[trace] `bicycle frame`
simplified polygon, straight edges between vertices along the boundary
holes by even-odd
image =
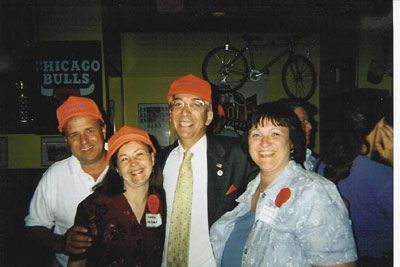
[[[293,50],[294,44],[291,42],[289,42],[287,47],[286,47],[284,51],[279,54],[270,61],[267,61],[264,66],[259,71],[264,74],[268,74],[269,72],[269,68],[277,62],[283,57],[287,54],[291,55],[294,53]],[[251,69],[256,69],[253,53],[253,49],[260,48],[264,48],[270,46],[269,44],[252,44],[246,43],[245,47],[240,50],[240,53],[244,55],[244,57],[247,50],[248,54],[248,57]]]

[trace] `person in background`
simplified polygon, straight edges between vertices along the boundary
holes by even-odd
[[[167,215],[166,236],[162,266],[215,266],[215,261],[212,250],[209,235],[209,228],[222,214],[234,208],[236,204],[235,200],[244,190],[247,184],[256,174],[256,168],[250,164],[246,155],[241,148],[239,139],[219,136],[206,135],[206,129],[212,120],[213,114],[211,107],[211,87],[209,83],[194,75],[188,74],[176,80],[171,84],[167,96],[167,100],[170,106],[170,120],[179,139],[174,144],[162,150],[160,154],[159,161],[163,171],[167,205]],[[185,190],[181,190],[185,181]]]
[[[393,159],[394,135],[392,126],[387,123],[386,119],[381,121],[381,126],[380,124],[379,129],[377,132],[376,138],[374,143],[374,147],[376,152],[379,156],[379,160],[377,161],[380,161],[385,164],[393,167]]]
[[[217,109],[217,114],[216,118],[213,119],[216,120],[216,121],[212,130],[214,135],[216,135],[232,137],[240,138],[241,136],[240,134],[233,129],[233,127],[226,125],[227,120],[225,112],[223,106],[220,104],[218,104]]]
[[[36,189],[30,204],[29,213],[25,219],[26,231],[28,238],[55,252],[55,259],[51,266],[67,266],[68,254],[77,251],[71,245],[73,233],[86,230],[78,227],[67,230],[72,226],[78,204],[92,192],[92,187],[101,182],[108,169],[108,165],[104,148],[106,129],[103,118],[95,102],[88,98],[71,96],[57,109],[58,129],[63,135],[72,154],[69,158],[55,163],[44,173]],[[77,248],[90,246],[90,239],[81,233],[74,242]]]
[[[92,246],[82,255],[70,255],[68,267],[93,266],[161,266],[165,232],[165,197],[160,173],[155,163],[156,150],[148,134],[144,131],[135,127],[124,126],[109,139],[108,146],[107,160],[111,162],[111,166],[103,181],[95,186],[94,192],[79,204],[75,219],[75,224],[85,227],[89,230],[87,234],[92,238]]]
[[[392,144],[387,144],[393,138],[390,126],[391,118],[387,111],[388,105],[384,99],[367,97],[361,93],[355,96],[354,101],[350,101],[344,108],[343,124],[331,138],[321,157],[322,161],[317,170],[321,174],[336,183],[342,197],[348,204],[353,225],[354,234],[357,245],[359,259],[359,266],[393,266],[393,168],[378,162],[371,158],[375,150],[380,150],[379,144],[385,142],[384,149],[393,148]],[[384,138],[388,139],[386,141],[380,140]],[[389,155],[391,152],[383,154]]]
[[[380,97],[375,99],[375,103],[378,102],[380,116],[382,117],[377,126],[376,136],[371,147],[372,151],[370,155],[371,159],[386,165],[393,167],[393,150],[394,144],[393,121],[393,99],[389,96],[384,97]]]
[[[305,133],[306,143],[306,158],[303,164],[306,170],[314,170],[317,160],[317,156],[312,150],[313,145],[312,138],[315,134],[313,123],[315,126],[315,122],[313,117],[316,113],[316,108],[309,103],[297,98],[283,98],[277,101],[281,103],[286,106],[296,114],[300,121],[303,129]]]
[[[249,154],[260,170],[258,176],[248,184],[246,191],[237,200],[239,204],[234,210],[225,214],[213,224],[210,231],[211,241],[218,266],[354,266],[357,259],[355,244],[348,212],[334,184],[320,175],[301,167],[305,157],[305,141],[304,132],[299,120],[293,112],[281,103],[273,102],[260,105],[253,114],[248,124],[246,134]]]

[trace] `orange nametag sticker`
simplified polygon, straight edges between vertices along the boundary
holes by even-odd
[[[157,213],[158,213],[160,206],[160,202],[159,197],[155,194],[150,194],[148,197],[147,201],[147,205],[150,212],[154,214]]]
[[[288,201],[291,195],[291,190],[288,188],[285,188],[281,189],[277,196],[275,200],[275,204],[277,207],[281,207],[282,205]]]

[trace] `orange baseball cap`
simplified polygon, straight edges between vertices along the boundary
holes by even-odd
[[[58,128],[59,132],[62,132],[64,126],[69,119],[75,116],[89,116],[101,120],[104,124],[104,120],[100,112],[96,103],[92,99],[83,97],[70,96],[64,103],[57,108],[56,113],[59,125],[58,124]]]
[[[177,94],[192,94],[197,96],[210,103],[212,103],[211,94],[211,84],[206,81],[192,74],[188,74],[174,81],[171,85],[168,92],[167,96],[167,100],[169,103],[172,101],[172,97]]]
[[[108,141],[107,161],[108,160],[109,161],[114,153],[123,145],[129,142],[134,141],[139,141],[150,146],[154,155],[156,154],[156,150],[147,132],[138,128],[132,127],[125,125],[112,135]]]

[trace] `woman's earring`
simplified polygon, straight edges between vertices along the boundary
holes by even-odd
[[[293,155],[294,151],[293,147],[290,151],[290,159],[293,160],[294,159]]]

